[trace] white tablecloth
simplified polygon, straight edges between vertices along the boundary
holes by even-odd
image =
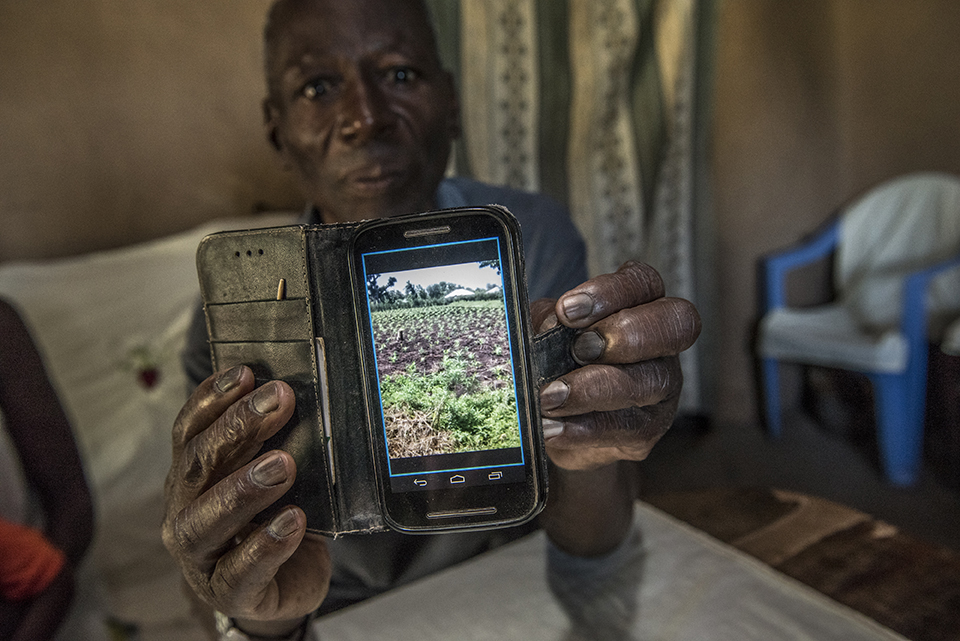
[[[640,614],[633,633],[636,640],[677,641],[852,641],[903,640],[901,636],[743,554],[642,503],[637,514],[647,550],[640,596]],[[546,588],[543,533],[538,534],[416,583],[316,621],[316,630],[321,641],[388,639],[392,641],[485,640],[564,640],[568,622]]]

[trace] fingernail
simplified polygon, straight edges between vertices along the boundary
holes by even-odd
[[[283,461],[280,455],[275,454],[255,465],[252,471],[253,480],[259,485],[266,487],[271,487],[279,484],[285,481],[287,477],[287,472]]]
[[[254,410],[261,415],[265,415],[275,410],[279,407],[279,397],[276,383],[270,383],[263,386],[257,390],[252,399],[252,405]]]
[[[573,354],[576,360],[582,363],[586,363],[591,362],[599,358],[603,352],[605,346],[605,342],[600,334],[594,331],[589,331],[582,334],[576,339],[572,348]]]
[[[284,538],[293,534],[297,531],[298,527],[297,518],[295,512],[291,509],[285,509],[272,520],[268,528],[277,538]]]
[[[242,366],[234,366],[220,374],[216,381],[216,388],[221,393],[226,393],[238,385],[240,381],[242,372]]]
[[[550,410],[561,406],[566,400],[569,394],[570,388],[564,381],[556,380],[547,385],[540,393],[541,408],[544,410]]]
[[[587,294],[581,293],[563,298],[562,307],[567,318],[572,321],[577,321],[590,315],[593,309],[594,303],[593,299]]]
[[[556,326],[559,322],[557,317],[555,313],[551,314],[543,321],[538,329],[538,333],[540,332],[544,332]]]
[[[553,419],[543,418],[542,421],[542,427],[544,439],[547,440],[560,436],[564,430],[564,425],[562,421],[558,421]]]

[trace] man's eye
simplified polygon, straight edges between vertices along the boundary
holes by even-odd
[[[307,100],[314,100],[327,94],[332,90],[332,83],[326,79],[317,79],[309,82],[302,88],[301,93]]]
[[[418,73],[413,69],[406,67],[398,67],[388,70],[387,75],[388,80],[396,84],[405,84],[413,82],[418,79]]]

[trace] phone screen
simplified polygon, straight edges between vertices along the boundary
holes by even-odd
[[[381,487],[387,490],[387,512],[395,521],[416,520],[443,513],[455,521],[465,513],[499,519],[526,516],[540,498],[538,468],[530,461],[536,449],[529,413],[533,406],[523,360],[516,276],[508,235],[493,221],[475,217],[455,218],[453,224],[427,228],[441,232],[408,234],[386,229],[369,242],[359,241],[357,253],[358,288],[362,286],[368,345],[365,369],[376,400],[370,401],[376,441],[380,444]]]
[[[498,238],[486,238],[364,254],[362,258],[384,438],[387,446],[390,487],[393,492],[416,491],[451,485],[465,486],[523,481],[524,461],[514,366]]]

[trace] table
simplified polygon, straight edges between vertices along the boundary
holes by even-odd
[[[786,575],[916,641],[960,641],[960,553],[908,535],[868,514],[813,496],[768,488],[726,488],[657,494],[645,498],[649,503],[700,530],[750,555]]]
[[[635,638],[663,641],[775,641],[781,639],[819,641],[902,641],[904,637],[859,612],[832,599],[743,552],[646,503],[639,503],[636,517],[643,533],[646,551],[639,597],[639,614],[634,629]],[[567,621],[550,594],[545,581],[544,534],[538,533],[438,574],[318,620],[315,627],[322,641],[340,641],[378,639],[421,641],[456,639],[477,641],[513,639],[527,641],[567,639]]]

